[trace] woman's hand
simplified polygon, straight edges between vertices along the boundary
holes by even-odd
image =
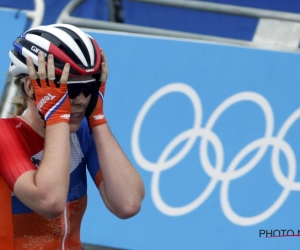
[[[34,90],[33,98],[36,106],[46,122],[46,127],[57,123],[64,122],[68,123],[70,115],[71,108],[67,90],[67,85],[66,83],[68,78],[70,66],[67,63],[64,67],[60,82],[62,82],[57,86],[55,83],[55,75],[54,60],[53,55],[49,54],[48,56],[47,71],[45,64],[45,54],[41,51],[38,56],[38,74],[36,71],[33,62],[31,58],[26,58],[29,75],[29,77],[33,86]]]
[[[103,51],[101,52],[102,58],[102,62],[101,66],[102,66],[101,74],[99,82],[97,82],[95,86],[95,90],[92,94],[90,102],[86,110],[86,114],[85,114],[89,124],[90,129],[92,129],[100,125],[105,124],[107,123],[106,119],[104,115],[103,106],[105,90],[106,82],[108,75],[108,66],[107,62],[106,57]]]
[[[100,82],[106,82],[107,80],[109,71],[108,70],[108,65],[106,57],[103,51],[101,53],[102,60],[101,69],[101,73]]]

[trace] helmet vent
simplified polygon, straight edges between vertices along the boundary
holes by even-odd
[[[64,27],[56,27],[58,28],[69,34],[74,40],[77,44],[85,57],[88,63],[89,64],[90,64],[89,62],[91,61],[90,56],[88,50],[86,46],[82,40],[76,33],[71,30]],[[91,66],[93,65],[88,65]]]

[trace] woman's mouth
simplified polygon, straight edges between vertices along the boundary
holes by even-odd
[[[81,113],[72,113],[70,117],[70,122],[73,123],[77,123],[75,122],[81,121],[82,116]]]

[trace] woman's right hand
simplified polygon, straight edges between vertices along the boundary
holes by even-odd
[[[91,99],[89,104],[86,110],[86,118],[87,118],[90,129],[94,129],[93,128],[107,123],[106,119],[104,115],[104,110],[103,106],[104,98],[106,83],[108,75],[108,65],[106,57],[103,51],[101,51],[102,62],[101,69],[101,75],[99,80],[100,81],[95,84],[96,88],[94,93],[92,93]]]
[[[64,122],[69,123],[69,121],[71,110],[70,100],[69,100],[66,83],[69,75],[69,71],[70,67],[69,64],[65,64],[61,78],[59,86],[55,85],[55,75],[54,60],[53,55],[49,54],[48,57],[47,69],[46,71],[45,55],[43,52],[39,52],[38,59],[38,72],[36,72],[32,59],[29,57],[26,58],[27,65],[30,79],[34,89],[34,93],[33,98],[36,106],[39,111],[42,115],[46,123],[46,126],[50,126],[57,123]]]

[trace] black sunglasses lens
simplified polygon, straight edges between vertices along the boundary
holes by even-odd
[[[82,93],[83,93],[85,97],[86,97],[91,94],[91,84],[93,83],[76,83],[74,84],[68,84],[68,94],[70,99],[74,99],[79,95]]]
[[[81,92],[82,87],[81,87],[77,85],[82,85],[80,84],[68,84],[68,94],[70,99],[75,99]]]
[[[91,83],[87,83],[86,82],[85,87],[86,88],[82,89],[82,93],[83,93],[85,97],[87,97],[91,94],[92,90],[92,84],[95,84],[93,83],[89,82]]]

